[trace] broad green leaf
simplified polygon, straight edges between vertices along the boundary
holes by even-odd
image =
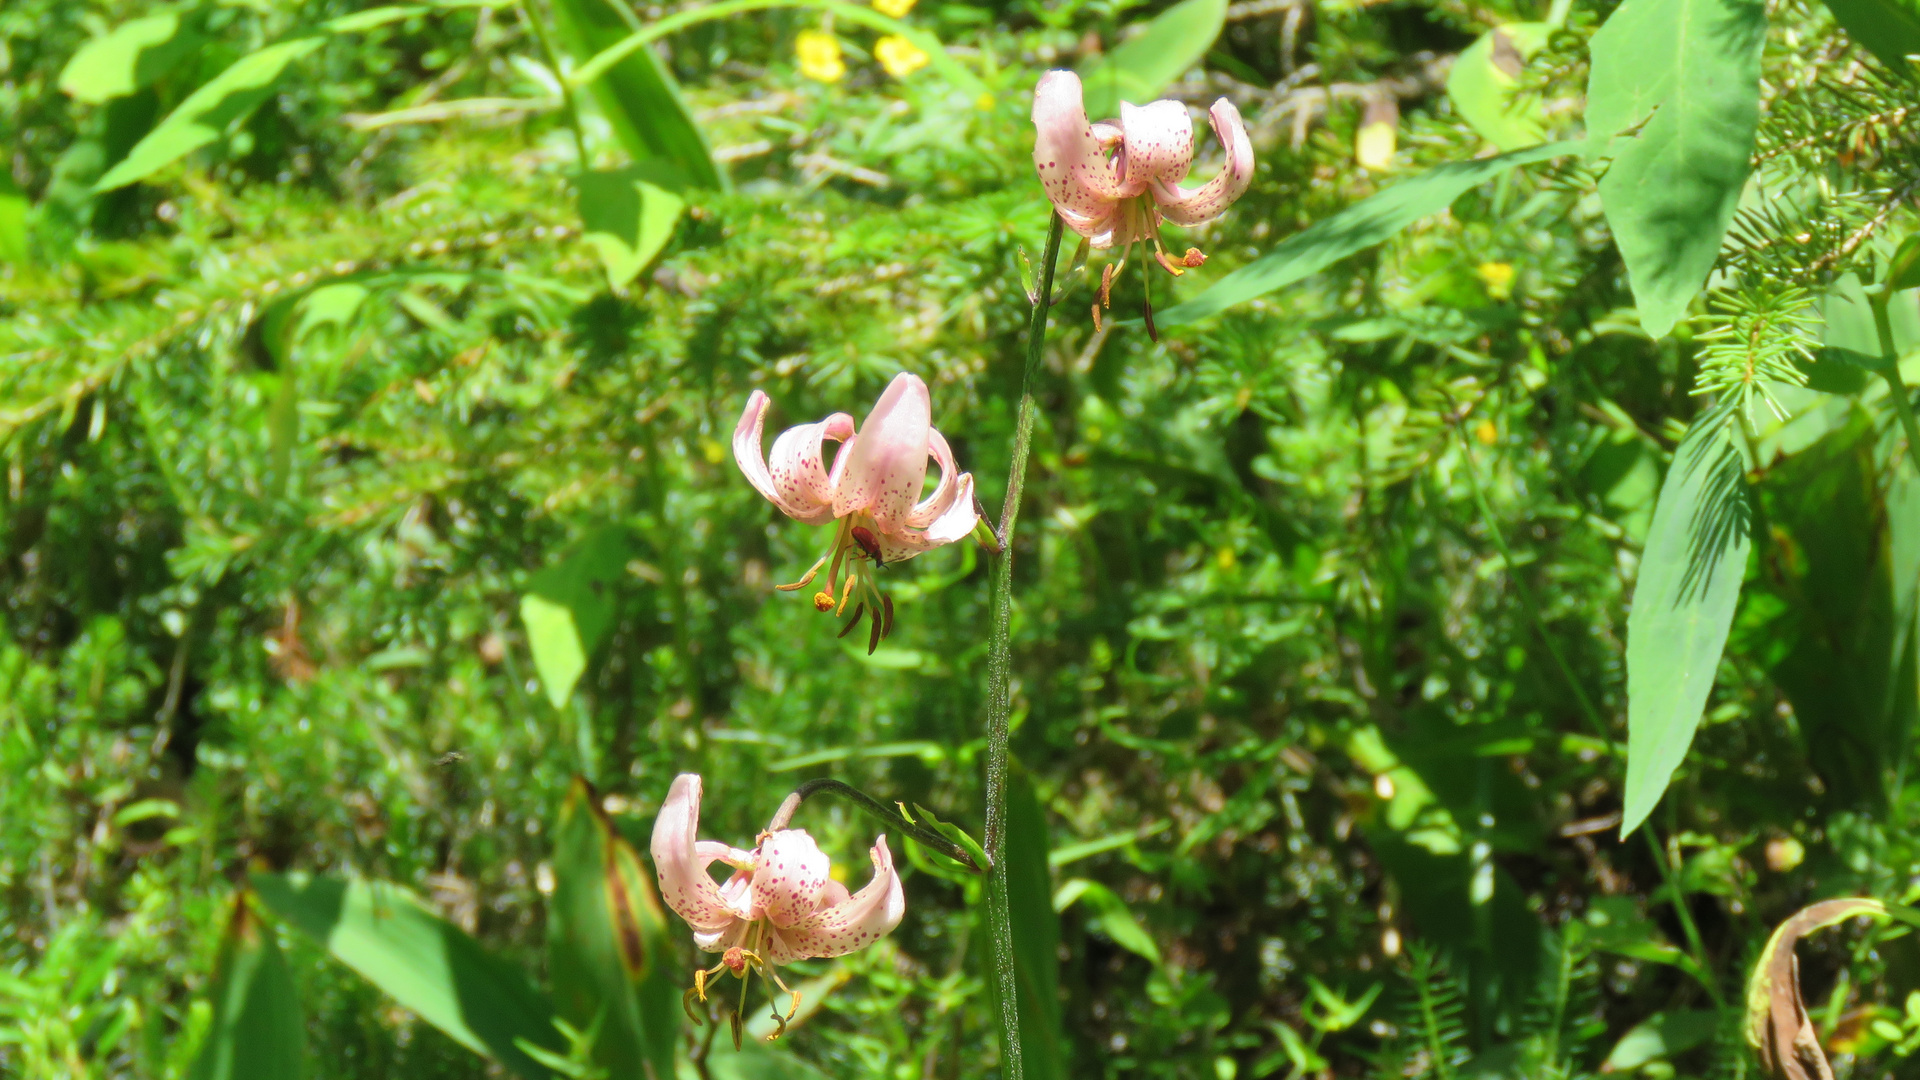
[[[1908,68],[1908,56],[1920,53],[1920,0],[1826,0],[1827,6],[1854,43],[1867,50],[1897,72]]]
[[[58,82],[59,88],[77,101],[95,105],[132,94],[167,74],[177,63],[198,49],[203,40],[191,30],[183,29],[178,14],[167,12],[131,20],[82,46],[62,69]]]
[[[607,528],[591,534],[575,551],[535,576],[529,583],[519,607],[537,672],[550,702],[558,709],[565,704],[586,667],[588,657],[612,622],[616,589],[624,570],[627,544],[618,529]]]
[[[1447,208],[1464,192],[1513,168],[1577,152],[1577,143],[1558,142],[1494,157],[1446,164],[1400,183],[1299,232],[1253,262],[1227,275],[1199,296],[1154,315],[1158,326],[1188,324],[1318,273],[1339,260],[1385,240],[1420,219]]]
[[[715,1040],[706,1063],[710,1080],[827,1080],[826,1074],[790,1053],[752,1038],[745,1041],[737,1052],[726,1038]]]
[[[1694,422],[1678,449],[1661,490],[1634,591],[1628,623],[1627,659],[1629,738],[1621,836],[1629,835],[1655,807],[1690,745],[1712,687],[1740,592],[1750,549],[1748,501],[1741,460],[1731,437],[1734,405],[1724,405]]]
[[[1621,1072],[1633,1070],[1649,1062],[1664,1059],[1702,1044],[1714,1036],[1720,1016],[1713,1010],[1677,1010],[1671,1012],[1657,1013],[1630,1029],[1618,1042],[1605,1060],[1602,1071]]]
[[[1202,60],[1221,32],[1227,8],[1226,0],[1183,0],[1152,18],[1145,28],[1081,72],[1088,114],[1094,118],[1117,116],[1121,101],[1142,105],[1157,99],[1165,88]]]
[[[1758,121],[1760,52],[1766,29],[1764,6],[1757,0],[1625,0],[1592,40],[1587,113],[1590,152],[1613,159],[1599,187],[1604,212],[1627,267],[1642,327],[1656,339],[1668,333],[1701,288],[1714,263],[1745,184]]]
[[[1004,880],[1011,921],[1015,981],[1025,1076],[1030,1080],[1059,1080],[1067,1075],[1068,1056],[1058,993],[1059,918],[1053,907],[1047,858],[1049,846],[1044,812],[1024,772],[1015,767],[1010,773],[1007,795],[1007,828],[1003,853],[1007,866],[1006,875],[989,875],[989,891]],[[983,943],[991,940],[985,926],[979,935]],[[981,913],[985,919],[989,908],[982,906]]]
[[[486,950],[468,934],[433,913],[408,891],[388,882],[295,874],[258,873],[252,876],[253,887],[266,907],[328,951],[343,964],[451,1038],[527,1080],[548,1080],[553,1074],[517,1046],[518,1039],[554,1053],[564,1053],[566,1047],[553,1023],[553,1007],[518,967]]]
[[[594,789],[584,778],[575,778],[559,817],[553,856],[555,885],[549,908],[548,939],[549,968],[556,1013],[580,1030],[597,1030],[592,1060],[615,1076],[672,1076],[681,1005],[666,917],[637,855],[607,819]]]
[[[236,899],[234,913],[222,938],[211,988],[212,1022],[189,1075],[190,1080],[299,1080],[305,1073],[305,1026],[293,978],[270,928],[254,913],[245,893]]]
[[[633,163],[658,159],[674,168],[685,185],[722,191],[730,187],[669,73],[650,49],[640,49],[623,59],[591,85],[592,94]],[[625,8],[605,0],[552,0],[551,8],[561,44],[570,53],[574,64],[583,64],[600,51],[640,28]]]
[[[617,170],[596,170],[576,178],[578,206],[584,229],[584,239],[599,257],[611,288],[620,288],[634,280],[659,253],[670,238],[684,206],[682,198],[648,180],[646,171],[629,168]]]
[[[270,96],[289,64],[319,48],[327,39],[315,36],[290,40],[266,47],[239,60],[188,97],[94,185],[95,193],[113,190],[143,180],[195,150],[214,142],[230,127],[246,117]]]
[[[1053,905],[1056,913],[1063,913],[1076,902],[1093,912],[1090,922],[1116,944],[1158,965],[1163,961],[1157,944],[1121,898],[1106,886],[1089,879],[1077,878],[1064,883],[1054,896]]]
[[[1502,151],[1512,151],[1539,144],[1544,138],[1544,119],[1539,100],[1515,100],[1514,89],[1526,59],[1544,45],[1553,27],[1544,22],[1524,22],[1505,25],[1489,31],[1458,55],[1448,75],[1447,93],[1455,108],[1474,130]]]

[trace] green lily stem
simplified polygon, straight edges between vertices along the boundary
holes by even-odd
[[[803,783],[790,794],[768,826],[768,832],[785,828],[799,804],[815,794],[830,793],[844,798],[897,833],[907,835],[926,847],[948,857],[975,872],[984,871],[965,849],[943,836],[910,820],[894,808],[841,781],[830,778],[820,778]]]
[[[1920,422],[1916,418],[1909,396],[1909,391],[1902,380],[1898,367],[1899,359],[1893,336],[1889,311],[1892,293],[1888,286],[1882,285],[1869,291],[1868,298],[1874,317],[1882,361],[1881,373],[1888,383],[1895,410],[1904,428],[1908,443],[1908,459],[1920,471]]]
[[[1579,704],[1583,717],[1595,736],[1616,756],[1620,754],[1597,707],[1588,695],[1548,629],[1542,608],[1530,586],[1519,572],[1512,553],[1496,520],[1481,481],[1462,414],[1455,417],[1455,427],[1460,439],[1470,488],[1485,529],[1508,569],[1508,576],[1528,613],[1537,633]],[[1688,943],[1691,954],[1703,973],[1710,973],[1707,956],[1696,925],[1673,878],[1663,851],[1648,822],[1642,827]],[[1722,1000],[1718,988],[1709,982],[1706,988],[1717,1004]]]
[[[1008,866],[1003,857],[1006,831],[1011,703],[1011,608],[1013,545],[1037,408],[1032,390],[1044,347],[1057,258],[1063,234],[1063,221],[1055,212],[1051,221],[1037,292],[1033,296],[1012,458],[997,537],[1001,549],[994,561],[991,589],[991,630],[988,675],[985,849],[989,860],[986,895],[991,960],[989,976],[999,1003],[1005,1078],[1024,1080],[1011,925]]]

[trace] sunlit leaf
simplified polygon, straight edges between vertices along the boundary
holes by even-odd
[[[555,1053],[564,1053],[565,1046],[553,1024],[553,1008],[517,966],[488,952],[468,934],[433,913],[410,893],[388,882],[295,874],[253,874],[252,884],[264,905],[373,985],[463,1046],[495,1061],[526,1080],[548,1080],[552,1073],[519,1048],[518,1039]]]
[[[600,258],[610,287],[619,289],[632,281],[658,255],[671,236],[685,204],[680,197],[646,178],[654,174],[642,169],[631,168],[618,170],[595,170],[575,179],[585,240]]]
[[[183,27],[178,13],[164,12],[127,21],[81,47],[61,70],[58,83],[61,90],[79,102],[96,105],[137,92],[171,71],[180,61],[195,53],[203,42],[199,35]]]
[[[253,911],[245,894],[237,898],[222,940],[209,993],[212,1004],[212,1021],[188,1080],[298,1080],[305,1075],[305,1026],[292,976],[270,928]]]
[[[534,576],[521,600],[520,610],[538,675],[549,701],[557,708],[563,706],[586,667],[588,658],[609,627],[614,613],[615,589],[623,573],[627,547],[620,531],[606,528],[589,536],[573,553]]]
[[[1712,268],[1746,182],[1759,114],[1760,51],[1766,26],[1764,6],[1756,0],[1626,0],[1592,39],[1587,112],[1590,152],[1613,159],[1600,185],[1601,203],[1627,267],[1642,326],[1654,337],[1664,336],[1685,311]]]
[[[1633,596],[1627,638],[1629,741],[1621,836],[1631,833],[1653,809],[1689,748],[1715,678],[1740,591],[1750,549],[1748,497],[1740,457],[1731,439],[1731,406],[1698,418],[1677,450],[1659,496]]]
[[[1121,101],[1143,105],[1157,99],[1166,87],[1202,60],[1219,35],[1225,19],[1227,0],[1183,0],[1154,17],[1144,28],[1081,72],[1087,111],[1094,118],[1117,116]]]
[[[194,92],[133,147],[129,153],[93,186],[96,192],[110,191],[142,180],[188,154],[219,139],[229,127],[242,120],[271,95],[290,64],[325,44],[325,37],[307,37],[281,42],[245,56]]]
[[[1447,93],[1457,112],[1482,136],[1504,152],[1539,144],[1545,136],[1542,109],[1538,100],[1517,99],[1514,91],[1525,60],[1545,44],[1552,27],[1544,22],[1510,23],[1487,32],[1459,54],[1448,74]]]

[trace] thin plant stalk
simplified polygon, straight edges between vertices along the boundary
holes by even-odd
[[[997,534],[1000,550],[994,562],[990,596],[991,622],[988,676],[985,849],[989,859],[986,896],[990,949],[990,978],[999,1002],[1005,1077],[1009,1080],[1024,1080],[1011,923],[1008,868],[1004,855],[1006,830],[1011,702],[1011,609],[1013,542],[1024,484],[1036,411],[1033,386],[1044,346],[1056,264],[1063,232],[1063,219],[1053,213],[1027,334],[1027,347],[1009,476]]]

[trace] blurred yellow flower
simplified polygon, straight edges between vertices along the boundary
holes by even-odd
[[[795,47],[801,73],[808,78],[825,83],[832,83],[842,78],[846,71],[837,39],[830,33],[817,30],[806,30],[796,36]]]
[[[929,61],[928,55],[903,36],[887,35],[877,41],[874,48],[874,56],[888,73],[895,78],[902,78],[927,65]]]
[[[1362,125],[1356,133],[1355,156],[1357,163],[1369,171],[1385,171],[1391,167],[1397,147],[1397,125],[1399,117],[1396,101],[1389,97],[1370,100],[1365,109]]]
[[[1511,296],[1513,283],[1516,273],[1512,265],[1504,262],[1488,262],[1480,265],[1476,272],[1483,282],[1490,297],[1496,300],[1506,300]]]
[[[915,5],[916,0],[872,0],[872,8],[891,18],[899,19],[907,15]]]

